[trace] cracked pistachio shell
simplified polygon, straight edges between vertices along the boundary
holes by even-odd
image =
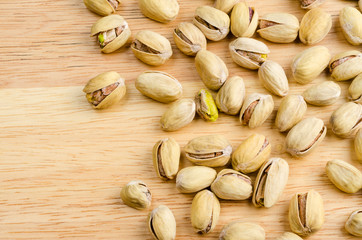
[[[112,6],[108,0],[83,0],[86,7],[91,11],[99,15],[104,16],[111,15],[109,14],[115,13],[116,9]],[[118,5],[122,2],[118,0],[112,0],[118,3]]]
[[[174,30],[173,35],[176,45],[183,54],[190,56],[194,56],[202,49],[206,50],[207,45],[207,41],[204,35],[194,24],[186,22],[181,22]]]
[[[334,104],[338,99],[341,93],[341,89],[339,85],[332,81],[325,81],[323,82],[310,87],[304,91],[302,95],[307,103],[318,106],[325,106]]]
[[[186,167],[179,171],[176,178],[176,188],[182,193],[192,193],[197,192],[210,186],[214,180],[216,176],[216,172],[213,168],[202,166],[193,166],[189,167]]]
[[[263,228],[259,225],[257,224],[238,221],[234,221],[224,226],[219,236],[219,240],[252,240],[250,239],[257,240],[265,240],[265,232]]]
[[[240,66],[252,70],[259,69],[262,63],[265,62],[270,51],[266,45],[262,42],[251,38],[246,38],[242,37],[236,39],[229,44],[229,48],[231,55],[233,61]]]
[[[362,210],[357,210],[353,212],[352,212],[345,224],[345,227],[346,231],[352,235],[359,237],[362,237]]]
[[[356,154],[358,160],[362,163],[362,129],[360,129],[357,133],[354,141],[354,145]]]
[[[215,0],[214,6],[215,8],[220,10],[228,14],[231,11],[235,4],[239,2],[239,0]]]
[[[237,149],[233,152],[232,157],[232,165],[233,169],[241,172],[246,174],[257,171],[262,165],[269,157],[271,152],[271,145],[265,136],[258,134],[254,133],[242,142]]]
[[[153,164],[156,172],[159,177],[164,180],[173,179],[177,173],[179,168],[180,154],[180,147],[174,138],[171,137],[160,140],[154,145],[152,154],[153,160]]]
[[[202,191],[197,193],[194,198],[192,202],[191,211],[191,222],[194,229],[197,233],[204,234],[212,232],[218,221],[220,212],[220,205],[219,201],[215,195],[211,191],[207,190]]]
[[[329,64],[329,69],[331,73],[331,76],[337,81],[343,81],[351,79],[362,73],[362,54],[361,52],[356,50],[351,50],[353,51],[348,51],[337,54],[333,57],[332,58]]]
[[[311,190],[306,193],[298,193],[293,196],[290,203],[289,210],[289,223],[292,231],[298,235],[307,236],[321,229],[324,222],[324,211],[323,200],[320,194],[314,190]]]
[[[282,233],[284,234],[276,239],[277,240],[303,240],[302,238],[295,234],[290,232],[284,232],[286,233]]]
[[[255,93],[252,94],[248,95],[245,99],[241,110],[239,119],[240,121],[243,125],[248,125],[250,129],[251,128],[255,128],[260,126],[265,122],[272,112],[274,108],[274,104],[273,99],[271,95],[267,95]]]
[[[289,132],[286,138],[286,151],[290,153],[293,156],[297,157],[302,156],[308,154],[312,150],[319,145],[321,141],[323,141],[327,131],[327,127],[325,126],[323,121],[319,118],[311,117],[312,118],[307,118],[301,121],[292,128]]]
[[[349,90],[349,97],[348,95],[349,100],[354,101],[354,102],[362,104],[362,73],[361,73],[353,80],[350,86],[348,92]]]
[[[342,30],[343,33],[348,42],[353,45],[358,45],[362,44],[362,15],[360,11],[353,7],[344,7],[341,11],[339,16],[339,20]]]
[[[301,0],[301,8],[304,9],[311,9],[316,7],[322,4],[325,0]]]
[[[208,6],[201,6],[196,9],[195,14],[193,21],[194,25],[200,29],[204,34],[206,38],[213,41],[217,41],[221,40],[226,37],[229,32],[230,20],[228,15],[224,12],[215,8]]]
[[[241,173],[237,171],[230,169],[222,169],[218,174],[216,178],[212,184],[211,183],[211,188],[212,192],[216,194],[219,198],[227,200],[244,200],[249,198],[252,194],[252,187],[251,180],[248,176]]]
[[[276,127],[278,128],[280,132],[284,132],[290,129],[300,121],[303,117],[307,109],[307,105],[302,96],[298,95],[289,95],[285,97],[284,97],[281,102],[276,116],[275,123]]]
[[[319,8],[315,8],[310,10],[306,13],[302,19],[300,26],[299,33],[299,37],[302,43],[309,45],[315,44],[323,40],[330,30],[332,26],[332,20],[331,15]]]
[[[288,43],[292,42],[297,38],[299,29],[299,21],[294,15],[286,13],[269,13],[260,18],[260,29],[257,31],[261,37],[272,42],[279,43]],[[266,25],[265,27],[262,25]]]
[[[331,182],[339,189],[344,192],[349,193],[355,193],[359,191],[362,187],[362,174],[357,168],[350,164],[344,161],[338,160],[331,160],[327,162],[325,169],[328,177]]]
[[[191,99],[182,99],[172,104],[165,112],[162,116],[160,121],[161,125],[161,128],[165,131],[175,131],[191,123],[195,116],[196,111],[196,107],[195,102]]]
[[[198,93],[195,98],[196,107],[196,111],[200,117],[206,121],[208,121],[212,122],[217,120],[218,116],[218,110],[214,100],[210,92],[205,89],[201,89]]]
[[[182,87],[179,81],[175,78],[167,73],[159,71],[150,71],[152,70],[144,72],[138,76],[135,82],[135,87],[144,95],[157,101],[164,103],[168,103],[179,99],[182,95]]]
[[[151,204],[151,193],[147,186],[144,182],[136,180],[137,181],[130,181],[127,185],[122,188],[120,195],[123,202],[127,205],[136,209],[143,209],[148,208]]]
[[[276,62],[268,60],[262,64],[258,71],[259,78],[261,81],[263,85],[267,90],[276,95],[281,97],[286,96],[289,90],[288,80],[285,73],[283,68]]]
[[[362,125],[362,105],[352,102],[347,102],[342,105],[333,112],[330,118],[330,122],[332,130],[337,136],[346,138],[350,136],[355,134]]]
[[[147,17],[154,20],[162,23],[166,23],[173,20],[177,17],[179,10],[179,5],[177,1],[178,0],[138,0],[140,9],[143,14]]]
[[[155,240],[174,240],[176,237],[176,222],[174,216],[172,212],[168,207],[164,205],[161,205],[156,208],[152,210],[148,216],[148,220],[147,221],[149,230],[151,234]]]
[[[248,7],[245,2],[239,2],[233,7],[230,18],[231,23],[230,26],[231,31],[235,37],[249,37],[253,36],[255,32],[258,25],[258,14],[253,7]],[[250,17],[251,13],[252,11],[252,17],[251,15]]]
[[[294,57],[291,68],[292,68],[292,72],[293,76],[297,83],[306,84],[312,81],[319,76],[328,65],[329,61],[332,58],[327,47],[321,46],[316,46],[307,49],[299,53]]]
[[[208,135],[204,136],[197,137],[188,142],[184,149],[186,158],[195,164],[200,165],[211,167],[218,167],[225,166],[229,161],[232,151],[232,147],[228,140],[224,136],[220,135]]]
[[[205,50],[200,50],[197,54],[195,58],[195,63],[196,69],[199,75],[206,87],[212,90],[218,90],[223,85],[227,78],[229,74],[228,69],[225,64],[223,60],[215,54],[209,51]]]
[[[245,95],[245,87],[244,83],[243,78],[242,78],[238,76],[234,76],[227,79],[223,86],[220,88],[215,99],[216,104],[220,111],[230,115],[237,115],[240,111]]]

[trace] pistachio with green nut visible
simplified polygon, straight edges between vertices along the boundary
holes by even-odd
[[[216,96],[215,101],[217,106],[220,111],[230,115],[237,115],[240,111],[245,95],[245,87],[244,83],[243,78],[242,78],[238,76],[234,76],[229,78],[228,78],[224,84],[219,90]]]
[[[350,85],[349,89],[348,90],[349,94],[348,98],[352,101],[362,104],[362,73],[361,73],[354,79]]]
[[[173,179],[177,173],[179,168],[180,154],[180,147],[174,138],[171,137],[160,140],[154,145],[152,154],[154,167],[158,176],[164,180]]]
[[[168,207],[164,205],[160,205],[149,213],[147,222],[149,230],[155,240],[174,240],[176,237],[176,222],[174,216],[172,212]]]
[[[177,175],[176,180],[176,188],[182,193],[192,193],[197,192],[201,190],[210,186],[214,180],[216,176],[216,172],[213,168],[202,166],[190,166],[192,167],[188,167],[181,169]]]
[[[330,118],[330,122],[332,130],[336,135],[345,138],[355,134],[362,125],[362,105],[352,102],[347,102],[342,105],[333,112]]]
[[[228,14],[231,11],[235,4],[239,2],[239,0],[215,0],[214,6],[215,8],[220,10]]]
[[[287,95],[289,88],[288,80],[285,73],[283,68],[276,62],[268,60],[262,64],[258,71],[258,75],[264,87],[269,91],[274,94],[282,97],[283,96]]]
[[[111,15],[109,14],[115,13],[116,10],[121,2],[120,0],[83,0],[86,7],[91,11],[99,15],[104,16]]]
[[[166,23],[170,21],[171,21],[177,17],[179,10],[179,5],[177,1],[178,0],[138,0],[139,6],[142,13],[147,17],[154,20],[162,23]]]
[[[321,83],[310,87],[304,91],[302,95],[307,103],[318,106],[325,106],[334,104],[338,99],[341,93],[341,89],[339,85],[332,81],[325,81]]]
[[[173,34],[174,40],[176,44],[180,51],[187,55],[191,56],[195,56],[200,49],[204,49],[206,50],[207,43],[206,39],[204,35],[196,26],[191,23],[185,22],[181,22],[174,30]]]
[[[320,5],[325,1],[323,0],[300,0],[301,2],[301,8],[304,9],[311,9],[316,7]]]
[[[286,233],[282,233],[284,234],[276,239],[277,240],[303,240],[302,238],[295,234],[290,232],[284,232]]]
[[[255,32],[258,25],[258,14],[253,7],[251,7],[247,6],[245,2],[240,2],[236,4],[235,4],[233,8],[230,16],[230,20],[231,24],[230,25],[231,31],[235,37],[249,37],[253,36]]]
[[[239,221],[234,221],[224,226],[219,236],[219,240],[252,240],[250,239],[257,240],[265,240],[265,232],[263,228],[259,225],[258,224],[250,223]]]
[[[344,7],[340,12],[339,16],[339,20],[342,30],[343,33],[348,42],[353,45],[358,45],[362,44],[362,15],[360,11],[353,7]]]
[[[206,121],[210,121],[212,122],[217,120],[218,116],[218,110],[214,100],[210,92],[205,89],[201,89],[198,93],[195,98],[196,107],[196,111],[200,117]]]
[[[332,58],[329,64],[329,69],[331,73],[331,76],[337,81],[343,81],[351,79],[362,73],[362,54],[361,52],[356,50],[351,50],[353,51],[348,51],[337,54],[333,57]]]
[[[358,160],[362,163],[362,129],[359,129],[355,137],[354,144],[356,155]]]
[[[302,119],[307,109],[307,105],[305,101],[302,96],[298,95],[289,95],[285,97],[284,97],[281,102],[276,116],[275,123],[276,127],[278,128],[280,132],[284,132],[290,129]]]
[[[345,227],[346,231],[352,235],[359,237],[362,237],[362,210],[357,210],[353,212],[352,212],[345,224]]]
[[[136,209],[143,209],[148,208],[151,204],[152,197],[150,191],[145,183],[141,181],[130,181],[127,185],[123,187],[121,191],[120,196],[123,202],[127,205]]]
[[[170,106],[162,116],[160,121],[161,125],[161,128],[165,131],[175,131],[191,123],[195,116],[196,107],[195,102],[191,99],[181,99]]]

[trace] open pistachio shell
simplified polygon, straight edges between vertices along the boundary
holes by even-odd
[[[355,134],[359,129],[362,125],[362,105],[357,103],[351,102],[347,102],[342,105],[333,112],[330,118],[330,122],[332,130],[336,135],[345,138]]]
[[[115,13],[115,11],[118,6],[121,2],[120,0],[83,0],[86,7],[91,11],[99,15],[104,16],[111,15],[109,14]]]
[[[362,44],[362,13],[355,8],[353,7],[344,7],[341,11],[339,16],[339,20],[342,30],[343,33],[348,42],[353,45],[358,45]]]
[[[136,209],[143,209],[147,208],[151,205],[152,197],[151,193],[147,185],[143,182],[138,180],[135,180],[128,183],[121,189],[120,196],[123,202],[127,205]]]
[[[362,54],[361,52],[356,50],[351,50],[353,51],[348,51],[337,54],[333,56],[329,63],[329,67],[331,74],[332,77],[337,81],[343,81],[351,79],[362,73]]]
[[[153,160],[153,164],[156,172],[159,177],[164,180],[173,179],[177,173],[179,168],[180,154],[180,146],[173,137],[169,137],[164,139],[160,140],[154,145],[152,154]]]
[[[239,37],[249,37],[253,36],[258,25],[258,14],[253,7],[248,7],[245,2],[239,2],[233,7],[230,18],[231,22],[230,28],[234,36]]]
[[[353,80],[349,88],[349,94],[348,98],[352,101],[362,104],[362,73],[361,73]]]
[[[351,214],[347,220],[345,224],[345,227],[346,231],[352,235],[359,237],[362,237],[362,209],[352,212]]]
[[[301,8],[304,9],[311,9],[316,7],[322,4],[325,0],[301,0]]]
[[[164,205],[161,205],[156,208],[152,210],[148,216],[148,220],[147,221],[149,230],[155,240],[174,240],[176,237],[176,222],[174,216],[172,212],[168,207]]]
[[[182,52],[187,55],[191,56],[195,56],[200,49],[206,49],[207,43],[206,39],[204,35],[196,26],[191,23],[185,22],[181,22],[175,29],[173,33],[174,40],[177,46],[180,50]]]
[[[218,110],[212,95],[209,91],[205,89],[202,89],[196,94],[195,99],[196,107],[196,111],[199,116],[206,121],[208,121],[212,122],[217,120],[218,118]]]
[[[154,20],[162,23],[166,23],[173,20],[177,17],[179,10],[179,5],[177,1],[178,0],[138,0],[139,6],[142,13],[147,17]]]
[[[357,159],[359,161],[362,163],[362,129],[359,129],[355,137],[354,142],[354,147]]]

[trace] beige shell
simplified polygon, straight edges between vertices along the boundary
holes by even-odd
[[[359,0],[358,4],[359,6],[360,11],[362,11],[362,0]]]
[[[358,129],[362,127],[362,105],[352,102],[348,102],[343,104],[333,112],[330,118],[330,122],[332,130],[336,135],[342,137],[346,138],[350,136],[355,134],[358,130]]]
[[[252,37],[254,34],[258,25],[258,14],[253,7],[249,8],[246,4],[245,2],[238,2],[233,8],[230,17],[230,29],[234,36],[239,37]],[[252,9],[253,13],[251,20],[250,19],[250,9]]]
[[[109,14],[115,13],[116,9],[113,8],[113,7],[108,0],[83,0],[86,7],[91,11],[99,15],[104,16],[111,15]],[[119,0],[114,0],[117,1],[119,5],[122,2]]]
[[[204,35],[196,26],[191,23],[185,22],[181,22],[175,29],[173,33],[174,40],[176,44],[180,51],[187,55],[191,56],[195,56],[200,49],[204,49],[206,50],[207,45],[207,41]]]
[[[213,168],[202,166],[190,166],[192,167],[187,167],[180,170],[177,175],[176,180],[176,188],[182,193],[191,193],[198,192],[203,189],[208,187],[211,185],[215,178],[217,173],[216,172]]]
[[[347,232],[353,235],[358,237],[362,237],[362,211],[361,209],[353,212],[351,214],[347,220],[345,224],[345,228]]]
[[[307,0],[301,0],[301,8],[304,9],[311,9],[316,7],[322,4],[322,2],[323,4],[325,0],[311,0],[313,1]]]
[[[260,225],[252,223],[248,223],[243,221],[234,221],[224,226],[219,236],[219,240],[265,240],[265,232],[263,228]]]
[[[121,189],[120,196],[123,202],[127,205],[136,209],[143,209],[147,208],[151,205],[152,197],[151,193],[147,186],[144,182],[137,180],[133,181],[131,181],[128,183]]]
[[[182,99],[172,104],[165,112],[162,116],[160,121],[161,125],[161,128],[165,131],[175,131],[191,123],[195,116],[196,111],[196,107],[195,102],[191,99]]]
[[[362,163],[362,129],[359,129],[357,133],[354,140],[354,146],[356,154],[358,160]]]
[[[174,216],[172,212],[168,207],[164,205],[160,205],[149,213],[147,221],[149,230],[151,234],[155,240],[174,240],[176,237],[176,222]]]
[[[276,239],[277,240],[303,240],[302,238],[295,234],[290,232],[284,232],[286,233],[282,233],[284,234]]]
[[[329,68],[331,73],[331,76],[337,81],[343,81],[351,79],[362,73],[362,54],[361,52],[356,50],[351,50],[353,51],[348,51],[339,53],[332,57],[329,64]],[[339,63],[336,67],[332,67],[332,66],[335,62]]]
[[[304,91],[302,95],[307,103],[318,106],[325,106],[334,104],[338,99],[339,98],[341,93],[341,89],[339,85],[336,83],[332,81],[325,81],[323,82],[310,87]]]
[[[214,6],[215,8],[220,10],[228,14],[231,11],[235,4],[239,2],[239,0],[215,0]]]
[[[349,94],[348,98],[352,101],[362,104],[362,73],[361,73],[354,79],[350,85],[349,89],[348,90]]]
[[[173,137],[169,137],[164,139],[160,140],[154,145],[152,153],[153,160],[153,164],[156,172],[159,177],[164,180],[173,179],[177,173],[179,168],[180,154],[180,146]]]
[[[362,44],[362,15],[360,11],[353,7],[344,7],[341,11],[339,16],[339,20],[342,30],[343,33],[348,42],[353,45],[358,45]]]
[[[263,85],[267,90],[276,95],[282,97],[288,94],[289,88],[288,80],[285,73],[283,68],[276,62],[268,60],[262,64],[258,71],[258,75]]]
[[[307,105],[305,101],[302,96],[298,95],[287,95],[289,96],[284,97],[281,102],[276,116],[275,123],[276,127],[278,128],[280,132],[284,132],[290,129],[300,121],[301,121],[307,109]]]
[[[159,22],[164,23],[174,20],[177,16],[179,11],[179,5],[177,1],[178,0],[138,0],[139,6],[142,13],[147,17],[154,20]]]
[[[245,95],[245,87],[244,83],[243,78],[242,78],[238,76],[234,76],[232,77],[227,79],[223,86],[220,88],[215,99],[216,104],[218,108],[220,111],[230,115],[237,115],[240,111]]]

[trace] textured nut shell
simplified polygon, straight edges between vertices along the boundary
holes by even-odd
[[[353,212],[352,213],[347,220],[345,226],[346,231],[353,235],[358,237],[362,237],[362,210],[357,210]]]
[[[276,116],[275,123],[276,127],[278,128],[281,133],[290,129],[302,119],[307,109],[307,105],[302,96],[298,95],[289,95],[285,97],[284,97],[281,102]]]
[[[358,103],[362,104],[362,73],[361,73],[353,80],[350,86],[348,92],[349,90],[349,99],[357,103]]]
[[[239,37],[249,37],[253,36],[255,32],[258,25],[258,14],[252,6],[254,13],[250,22],[249,20],[250,16],[249,9],[245,2],[239,2],[233,7],[230,18],[230,29],[234,36]]]
[[[358,160],[362,163],[362,129],[360,129],[357,133],[355,138],[354,143],[356,155]]]
[[[156,21],[164,23],[168,22],[176,18],[178,14],[179,10],[179,5],[177,1],[178,0],[139,0],[139,6],[142,13],[147,17]]]
[[[362,126],[361,122],[362,114],[362,105],[352,102],[347,102],[342,105],[333,112],[330,118],[330,122],[332,130],[336,135],[342,137],[346,138],[352,135]]]
[[[237,115],[240,111],[245,95],[245,87],[243,79],[237,75],[226,80],[224,84],[219,90],[215,99],[216,104],[220,111],[230,115]]]
[[[128,183],[127,184],[127,185],[122,188],[120,195],[121,198],[124,203],[129,206],[138,209],[143,209],[148,208],[151,204],[151,194],[147,186],[144,182],[140,181],[132,181]]]
[[[325,0],[316,0],[311,4],[310,4],[307,6],[305,6],[301,5],[301,8],[304,9],[311,9],[316,7],[322,4]]]
[[[281,236],[276,239],[277,240],[303,240],[302,238],[295,234],[290,232],[286,232]]]
[[[306,102],[313,105],[320,106],[325,106],[333,104],[337,101],[341,93],[341,89],[339,85],[332,81],[325,81],[321,83],[310,87],[303,92],[303,96]]]
[[[263,228],[260,225],[252,223],[248,223],[239,221],[234,221],[224,226],[219,236],[219,240],[252,240],[250,239],[257,240],[265,240],[265,232]]]
[[[83,0],[86,7],[91,11],[99,15],[104,16],[111,15],[109,14],[115,13],[115,10],[107,0]],[[119,1],[118,1],[119,3],[121,2]]]
[[[161,118],[160,122],[161,124],[161,128],[165,131],[175,131],[191,123],[195,116],[195,111],[196,107],[194,101],[190,99],[182,99],[172,104],[166,111]]]
[[[168,207],[164,205],[161,205],[156,208],[152,210],[148,216],[148,221],[147,219],[149,230],[154,239],[159,240],[174,240],[176,237],[176,222],[174,216],[172,212]]]
[[[178,26],[177,28],[184,34],[191,43],[191,44],[187,42],[183,39],[178,36],[174,30],[173,34],[174,40],[176,44],[180,51],[187,55],[191,56],[195,56],[200,49],[206,49],[207,45],[207,41],[204,35],[194,24],[186,22],[181,22]]]
[[[362,15],[360,11],[353,7],[344,7],[341,11],[339,15],[339,20],[342,30],[343,33],[348,42],[353,45],[358,45],[362,44]]]
[[[213,168],[201,166],[190,166],[192,167],[188,167],[181,169],[177,175],[176,180],[176,188],[182,193],[190,193],[197,192],[201,190],[210,186],[214,180],[216,176],[216,172]]]
[[[350,51],[348,51],[337,54],[332,58],[329,64],[330,65],[336,60],[346,57],[351,56],[358,56],[344,62],[333,69],[331,76],[337,81],[343,81],[351,79],[362,73],[362,53],[358,51],[354,50]]]
[[[268,61],[264,62],[258,71],[259,78],[261,81],[264,87],[269,91],[274,94],[282,97],[286,95],[288,95],[287,94],[289,90],[288,80],[285,73],[283,68],[276,62],[268,60]]]
[[[169,179],[173,179],[177,173],[179,168],[180,154],[180,146],[173,137],[169,137],[164,139],[160,140],[154,145],[152,154],[154,167],[157,174],[161,179],[165,180]],[[160,172],[159,165],[160,163],[162,166],[163,176]],[[161,163],[157,162],[159,157],[161,157]]]
[[[215,8],[220,10],[228,14],[231,11],[235,4],[239,2],[239,0],[215,0],[214,6]]]

